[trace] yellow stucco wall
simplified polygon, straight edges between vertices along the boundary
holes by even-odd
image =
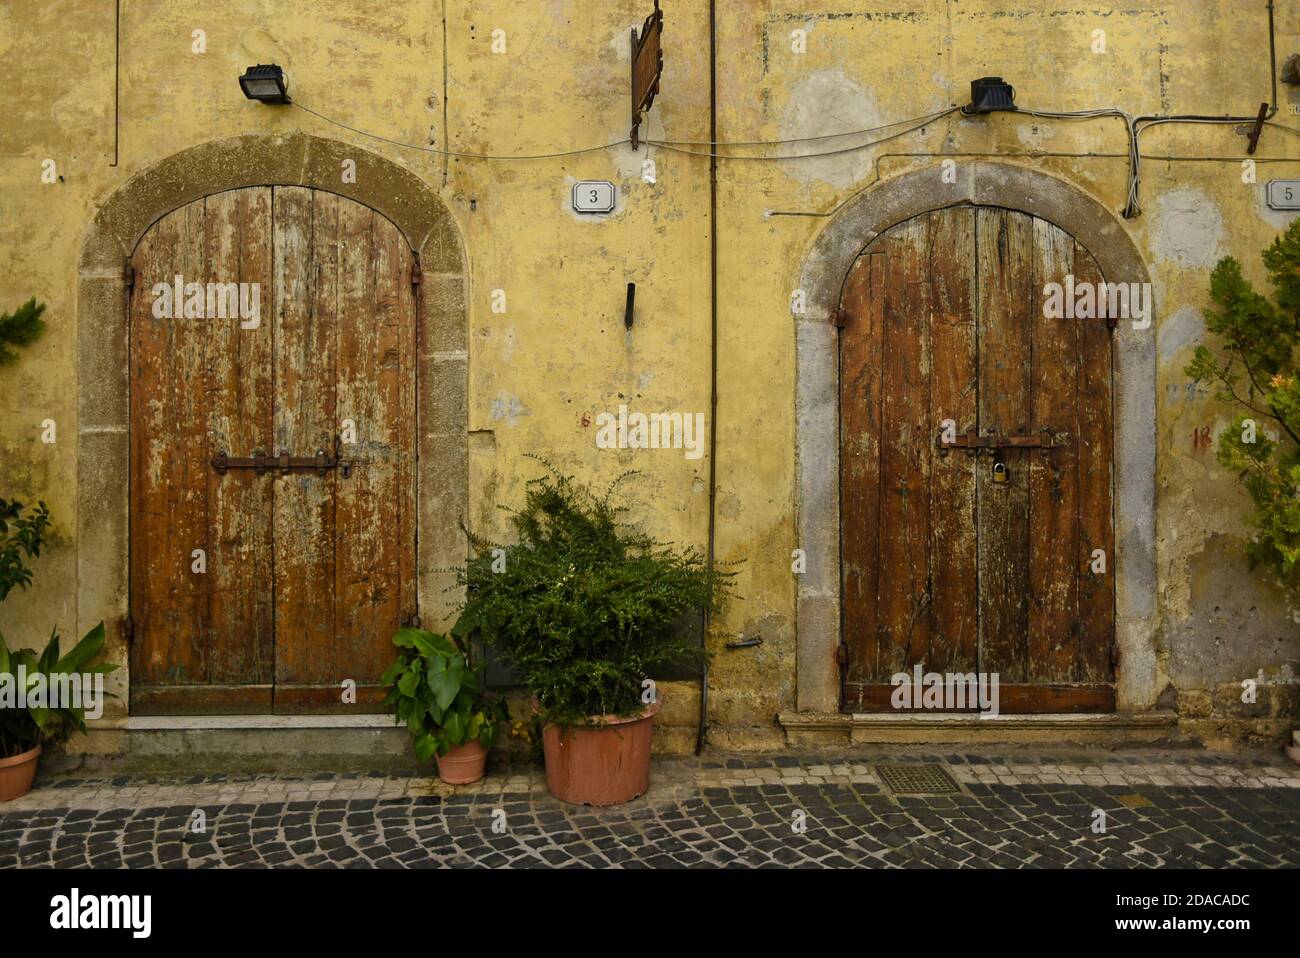
[[[708,159],[651,147],[656,183],[641,178],[646,153],[622,146],[560,159],[505,161],[439,157],[355,134],[293,107],[266,107],[243,99],[235,79],[249,63],[279,62],[297,103],[390,140],[477,153],[544,154],[619,141],[628,136],[628,32],[650,11],[648,0],[230,0],[122,0],[117,165],[114,158],[114,4],[109,0],[12,0],[0,9],[0,76],[6,99],[0,127],[0,306],[10,308],[33,294],[48,304],[49,329],[16,366],[0,371],[0,493],[47,501],[56,519],[56,542],[36,565],[36,584],[0,609],[0,630],[30,645],[55,624],[71,632],[76,610],[76,270],[81,243],[94,212],[125,180],[190,145],[245,133],[308,132],[374,151],[407,168],[440,193],[455,217],[469,263],[470,522],[489,531],[500,526],[495,503],[516,501],[538,453],[599,485],[634,467],[633,512],[663,538],[704,545],[708,527],[709,457],[689,461],[680,451],[601,451],[594,446],[594,416],[617,407],[708,413],[710,392],[710,196]],[[717,1],[718,139],[775,140],[877,126],[966,103],[970,78],[999,73],[1013,83],[1021,106],[1060,111],[1116,106],[1133,113],[1252,113],[1269,94],[1266,4],[1233,0],[1078,5],[1067,0]],[[952,158],[998,157],[1062,177],[1118,212],[1126,190],[1125,136],[1118,120],[1056,120],[1004,114],[982,118],[949,117],[871,149],[795,161],[722,160],[718,177],[718,372],[716,530],[718,559],[744,559],[738,592],[714,639],[762,636],[760,647],[716,655],[711,678],[712,741],[737,747],[780,742],[773,716],[795,704],[794,360],[790,295],[826,217],[772,215],[773,211],[826,213],[876,181]],[[1158,680],[1197,695],[1298,659],[1294,601],[1246,570],[1241,549],[1246,498],[1208,452],[1192,447],[1193,429],[1227,425],[1231,411],[1186,387],[1182,369],[1199,339],[1209,267],[1230,252],[1260,279],[1258,252],[1288,220],[1264,207],[1264,182],[1299,172],[1300,136],[1267,129],[1259,151],[1258,184],[1242,184],[1245,139],[1228,126],[1161,126],[1143,137],[1142,217],[1124,223],[1144,256],[1158,295]],[[701,0],[662,0],[666,18],[663,88],[644,131],[673,142],[709,139],[709,5]],[[569,186],[577,179],[611,179],[619,188],[615,213],[583,219],[569,209]],[[1278,4],[1278,59],[1300,48],[1300,9]],[[1297,88],[1282,86],[1279,121],[1300,130]],[[625,283],[638,283],[635,330],[622,329]],[[60,430],[54,445],[39,442],[44,419]],[[56,162],[59,181],[41,183],[43,160]],[[1158,160],[1156,156],[1226,157],[1225,161]],[[791,30],[804,30],[806,51],[793,51]],[[506,312],[493,312],[493,290],[505,291]],[[493,53],[493,31],[504,31],[505,53]],[[206,53],[192,52],[197,29],[205,31]],[[1096,30],[1105,30],[1105,53],[1092,52]]]

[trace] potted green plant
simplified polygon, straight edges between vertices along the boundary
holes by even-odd
[[[108,673],[117,668],[114,664],[86,665],[103,650],[105,631],[102,621],[65,655],[60,656],[60,639],[56,631],[40,656],[30,649],[10,650],[4,636],[0,634],[0,802],[18,798],[30,791],[44,744],[64,745],[74,732],[86,732],[84,695],[74,701],[69,694],[75,683],[84,683],[85,677]]]
[[[490,701],[483,695],[481,679],[482,664],[470,664],[469,657],[454,638],[415,628],[401,628],[392,637],[399,654],[380,681],[387,692],[382,704],[393,709],[397,722],[406,724],[416,756],[422,761],[435,757],[441,780],[450,784],[468,784],[483,778],[488,748],[494,740],[501,722],[509,718],[503,701]]]
[[[628,801],[647,791],[653,719],[663,704],[648,674],[664,666],[698,660],[703,650],[688,625],[705,607],[719,608],[734,572],[714,572],[697,550],[662,543],[621,521],[625,509],[611,500],[624,475],[601,496],[553,470],[528,484],[522,509],[511,516],[518,543],[504,546],[468,532],[474,555],[461,572],[467,599],[453,633],[463,639],[476,638],[495,647],[529,688],[543,725],[543,741],[548,787],[561,801],[606,806]]]

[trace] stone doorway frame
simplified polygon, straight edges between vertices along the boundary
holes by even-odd
[[[825,715],[840,712],[840,668],[835,656],[840,642],[840,543],[838,331],[834,322],[844,282],[862,249],[888,229],[919,214],[958,205],[998,206],[1041,217],[1069,233],[1094,256],[1107,282],[1149,282],[1149,274],[1136,246],[1115,215],[1077,186],[1035,170],[1006,163],[957,163],[955,182],[946,183],[940,166],[904,173],[874,186],[846,202],[815,239],[801,267],[799,283],[805,311],[795,314],[796,384],[796,546],[805,550],[808,570],[799,579],[796,595],[797,710]],[[1113,334],[1114,469],[1115,551],[1111,567],[1116,578],[1117,711],[1149,710],[1157,700],[1156,647],[1155,462],[1156,434],[1156,321],[1142,331],[1121,319]]]
[[[460,523],[468,509],[468,271],[463,241],[446,204],[428,184],[399,164],[358,146],[297,132],[285,135],[247,135],[204,143],[174,154],[132,176],[103,202],[83,238],[77,280],[77,635],[103,619],[108,631],[107,659],[125,664],[109,678],[118,716],[129,699],[129,652],[124,628],[129,610],[129,372],[126,261],[145,232],[164,215],[201,197],[250,186],[301,186],[335,193],[370,207],[393,222],[417,254],[423,276],[417,294],[417,510],[417,598],[425,625],[437,629],[448,615],[447,590],[455,587],[453,568],[465,559]],[[344,160],[356,162],[355,183],[341,182]]]

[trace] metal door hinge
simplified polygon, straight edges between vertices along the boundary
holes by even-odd
[[[123,273],[123,278],[126,288],[129,290],[133,289],[135,282],[135,269],[129,257],[124,264]]]
[[[847,665],[849,660],[849,651],[846,643],[841,643],[837,646],[836,653],[836,662],[840,665]]]
[[[837,307],[833,318],[836,329],[844,329],[848,321],[848,312],[841,307]]]
[[[413,628],[417,629],[421,628],[421,620],[418,613],[411,613],[401,621],[401,627],[406,628]]]
[[[422,281],[422,269],[417,253],[412,262],[410,282],[414,292]]]
[[[122,637],[128,646],[132,644],[134,637],[134,624],[133,617],[128,613],[123,620],[121,626]]]
[[[1118,668],[1120,659],[1118,644],[1113,639],[1110,646],[1110,664],[1112,669]]]

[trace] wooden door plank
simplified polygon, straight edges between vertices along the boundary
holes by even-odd
[[[183,569],[168,603],[174,635],[172,665],[184,682],[207,683],[209,679],[213,635],[210,628],[211,580],[207,573],[193,572],[194,550],[209,550],[207,485],[210,455],[207,425],[208,394],[206,364],[206,296],[197,316],[191,316],[189,283],[198,282],[204,290],[209,277],[205,245],[206,204],[202,200],[191,203],[178,212],[183,218],[179,267],[187,288],[184,318],[170,320],[172,346],[168,367],[171,379],[171,410],[175,447],[168,452],[166,488],[170,517],[167,527],[167,562],[179,565]]]
[[[928,254],[931,216],[919,216],[891,229],[880,242],[887,269],[884,285],[884,371],[882,387],[880,494],[880,541],[879,614],[882,633],[879,668],[882,678],[906,670],[923,661],[930,644],[930,467],[936,438],[931,415]]]
[[[391,222],[386,222],[386,228],[379,232],[385,268],[379,273],[381,300],[392,304],[385,312],[385,345],[382,357],[381,375],[390,422],[388,454],[395,459],[397,524],[395,530],[398,584],[395,607],[391,613],[400,621],[418,615],[417,574],[418,497],[417,450],[418,397],[415,371],[418,364],[418,301],[411,280],[415,260],[407,240]],[[380,673],[387,668],[393,654],[390,637],[386,635],[374,651]]]
[[[201,318],[184,318],[186,284],[207,281],[203,245],[203,201],[196,201],[161,218],[135,252],[137,279],[132,308],[132,507],[131,529],[133,612],[139,618],[134,659],[139,669],[132,679],[144,686],[151,684],[200,684],[207,681],[207,577],[192,571],[193,550],[207,548],[206,474],[202,470],[207,447],[205,406],[206,400]],[[154,306],[164,294],[155,284],[164,284],[173,292],[179,275],[182,295],[171,311],[160,307],[165,316],[154,316]]]
[[[264,282],[269,273],[269,191],[247,190],[213,195],[165,216],[143,238],[134,257],[137,279],[131,314],[132,358],[131,397],[131,603],[137,629],[133,643],[132,708],[136,713],[264,710],[270,703],[260,684],[269,680],[271,626],[268,540],[264,528],[269,509],[258,507],[260,493],[251,476],[232,474],[220,483],[209,465],[213,453],[228,443],[257,443],[258,431],[269,427],[269,390],[259,385],[270,366],[256,357],[256,331],[239,335],[238,293],[224,319],[218,313],[232,301],[208,296],[209,284]],[[183,284],[200,283],[198,299],[183,296],[179,319],[153,317],[154,283],[172,284],[179,273]],[[195,571],[195,550],[202,550],[206,572]]]
[[[361,685],[369,658],[371,611],[375,603],[371,585],[381,583],[384,570],[383,529],[379,526],[385,517],[375,495],[370,436],[375,428],[376,408],[374,356],[375,348],[374,312],[373,211],[351,203],[341,203],[339,212],[340,248],[340,273],[336,387],[338,399],[337,417],[355,426],[355,442],[343,445],[341,455],[356,462],[349,478],[339,478],[336,497],[335,654]]]
[[[384,514],[382,523],[383,547],[374,568],[383,578],[372,591],[373,602],[363,651],[355,649],[368,677],[380,676],[394,655],[390,637],[405,616],[415,613],[415,504],[414,439],[415,405],[414,382],[415,333],[414,297],[410,282],[412,258],[408,244],[390,220],[375,214],[372,229],[374,320],[373,356],[375,399],[365,479],[377,506]]]
[[[136,627],[131,649],[132,708],[139,688],[169,680],[171,631],[167,616],[168,599],[185,568],[167,561],[167,506],[164,500],[165,462],[169,446],[170,380],[167,364],[171,320],[153,316],[155,283],[171,284],[176,271],[180,218],[169,214],[152,227],[137,246],[131,259],[136,278],[129,309],[131,389],[130,396],[130,604]]]
[[[206,320],[209,450],[239,457],[270,451],[272,410],[272,303],[271,188],[250,188],[223,192],[206,198],[208,271],[214,282],[257,285],[258,316],[244,321],[238,310]],[[273,477],[241,469],[221,475],[209,467],[206,479],[210,506],[208,572],[211,589],[208,681],[219,687],[266,686],[272,680],[274,655],[271,527]],[[269,698],[234,696],[240,706],[269,706]]]
[[[337,418],[355,422],[357,442],[342,448],[342,456],[355,462],[349,477],[336,479],[335,662],[360,686],[374,685],[392,658],[391,637],[404,615],[413,610],[413,579],[415,555],[414,474],[414,300],[409,283],[411,251],[392,223],[364,207],[340,200],[340,279],[337,357]],[[402,607],[409,596],[412,607]]]
[[[274,188],[275,453],[302,457],[334,452],[335,423],[334,350],[337,325],[337,228],[339,197],[299,187]],[[337,479],[336,473],[297,472],[276,476],[274,510],[276,642],[276,708],[282,708],[285,686],[297,684],[332,684],[335,701],[340,699],[335,643],[334,600],[332,589],[335,569],[334,495]]]
[[[868,250],[857,259],[845,284],[841,304],[844,326],[840,334],[840,434],[842,577],[842,640],[849,651],[845,673],[845,708],[859,708],[848,687],[879,676],[878,620],[880,452],[881,387],[883,371],[884,254]]]
[[[1079,583],[1079,681],[1108,682],[1115,678],[1110,652],[1114,637],[1115,621],[1113,479],[1112,335],[1103,319],[1080,321],[1081,359],[1077,383],[1078,435],[1078,520],[1077,547]],[[1077,243],[1074,252],[1074,272],[1077,282],[1101,283],[1103,278],[1094,258]],[[1092,571],[1094,549],[1103,551],[1106,571],[1099,574]]]
[[[1077,680],[1078,646],[1078,586],[1077,547],[1078,503],[1076,390],[1080,348],[1080,319],[1045,317],[1042,291],[1049,282],[1064,286],[1074,267],[1074,240],[1048,221],[1035,218],[1033,222],[1033,286],[1039,292],[1032,320],[1031,377],[1033,423],[1034,431],[1050,430],[1058,444],[1050,449],[1035,449],[1021,455],[1029,467],[1028,490],[1030,524],[1028,633],[1027,638],[1028,678],[1036,682],[1071,682]]]
[[[1115,711],[1115,689],[1113,685],[1100,684],[1080,685],[1057,685],[1045,683],[1001,686],[999,690],[999,712],[1003,714],[1084,713],[1111,712]]]
[[[1031,333],[1034,311],[1040,308],[1040,291],[1033,289],[1033,234],[1030,216],[996,208],[977,209],[977,242],[979,369],[979,405],[981,430],[1005,435],[1028,434],[1032,426],[1031,383]],[[1001,682],[1023,682],[1028,674],[1026,635],[1028,626],[1029,531],[1028,470],[1024,452],[1006,451],[1001,457],[982,456],[977,473],[977,500],[979,535],[980,670],[999,674]],[[1007,482],[995,483],[992,478],[992,462],[999,458],[1006,464]]]
[[[931,519],[931,556],[932,570],[931,639],[924,664],[932,671],[971,671],[977,669],[978,638],[977,545],[975,503],[977,459],[963,452],[944,452],[934,456],[928,509]],[[931,450],[944,421],[952,419],[960,435],[978,427],[975,325],[975,212],[969,208],[953,208],[932,214],[929,253],[931,321]]]

